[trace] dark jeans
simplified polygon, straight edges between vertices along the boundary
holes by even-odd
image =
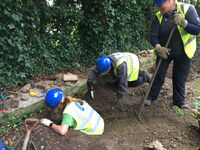
[[[159,68],[153,84],[149,94],[148,99],[152,100],[152,101],[157,99],[158,96],[162,86],[164,82],[165,77],[168,67],[172,60],[174,61],[172,77],[173,87],[173,101],[174,105],[180,106],[184,104],[185,104],[185,83],[187,79],[190,70],[191,64],[191,59],[188,58],[185,53],[174,56],[172,56],[170,55],[167,60],[163,59],[161,64]],[[157,64],[158,62],[158,61],[159,57],[157,60]]]
[[[136,87],[140,85],[141,85],[146,82],[150,82],[150,79],[145,71],[143,71],[139,70],[139,72],[138,79],[136,81],[132,81],[128,82],[128,86],[131,87]]]

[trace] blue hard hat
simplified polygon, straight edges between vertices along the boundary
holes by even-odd
[[[154,0],[154,2],[153,6],[158,6],[162,4],[162,3],[166,1],[167,0]]]
[[[97,71],[101,74],[104,73],[108,70],[111,65],[111,60],[109,57],[105,56],[102,56],[104,57],[99,58],[96,64]]]
[[[62,100],[63,96],[63,91],[60,89],[51,89],[53,90],[49,90],[47,93],[45,97],[45,101],[48,107],[50,107],[52,109],[56,108],[57,104]]]

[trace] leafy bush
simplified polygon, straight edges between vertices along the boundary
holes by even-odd
[[[75,68],[77,63],[86,64],[95,62],[98,57],[104,55],[119,51],[133,51],[150,47],[148,40],[149,26],[151,22],[153,11],[152,2],[148,0],[141,1],[137,0],[107,0],[103,1],[95,0],[79,0],[75,1],[55,0],[53,5],[49,6],[45,0],[38,1],[34,0],[5,0],[0,3],[0,9],[2,13],[0,13],[1,20],[0,25],[0,33],[1,37],[0,42],[0,86],[9,87],[18,84],[22,84],[39,74],[49,74],[60,68]]]

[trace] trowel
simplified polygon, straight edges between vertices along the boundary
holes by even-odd
[[[92,99],[94,100],[94,89],[92,85],[90,93]]]

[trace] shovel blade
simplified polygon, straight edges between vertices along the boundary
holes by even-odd
[[[94,91],[90,91],[91,98],[94,100]]]

